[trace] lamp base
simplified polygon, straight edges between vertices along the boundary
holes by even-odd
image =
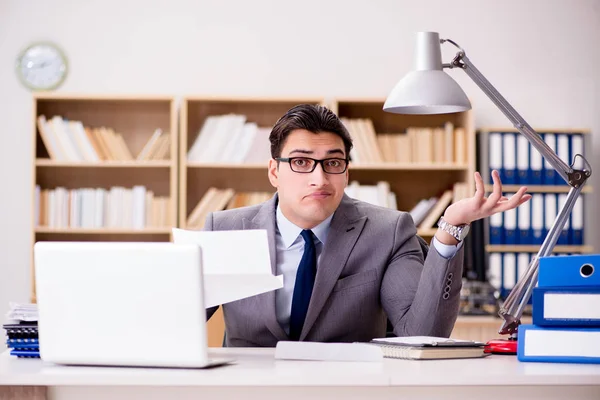
[[[517,355],[517,342],[516,338],[511,338],[509,339],[497,339],[491,340],[487,342],[483,352],[492,354]]]

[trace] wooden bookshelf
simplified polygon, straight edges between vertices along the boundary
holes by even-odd
[[[171,226],[176,226],[178,190],[178,125],[176,104],[173,98],[164,96],[147,96],[105,95],[99,96],[51,93],[37,93],[33,98],[32,130],[34,137],[33,158],[34,162],[33,175],[34,215],[36,215],[35,187],[51,190],[61,186],[68,191],[83,188],[108,189],[118,186],[129,189],[136,185],[142,185],[156,196],[170,199],[164,210],[166,219],[173,222],[168,226],[146,226],[141,229],[109,227],[86,228],[72,227],[71,222],[59,226],[37,225],[34,218],[32,229],[32,243],[42,241],[171,241]],[[128,161],[111,159],[101,161],[59,160],[52,158],[38,126],[38,118],[41,114],[48,120],[58,115],[65,121],[79,121],[87,128],[109,127],[120,136],[134,158]],[[161,129],[165,136],[165,159],[137,161],[135,157],[146,145],[156,129]],[[35,302],[35,286],[32,278],[31,299]],[[74,139],[80,141],[75,146],[81,146],[81,137]]]
[[[180,114],[180,133],[179,154],[180,166],[179,183],[180,187],[179,208],[179,225],[185,228],[187,224],[187,217],[211,186],[222,189],[232,188],[237,192],[275,192],[267,177],[267,161],[263,164],[252,163],[248,164],[188,162],[188,152],[197,138],[202,127],[208,117],[230,114],[246,115],[246,122],[254,122],[260,127],[272,127],[284,113],[294,106],[302,103],[323,104],[323,99],[317,98],[256,98],[242,97],[232,98],[210,97],[191,97],[182,99]]]
[[[464,143],[465,149],[465,160],[461,162],[431,162],[425,163],[419,162],[397,163],[386,162],[373,164],[360,163],[356,165],[349,164],[350,181],[357,181],[363,184],[372,185],[380,181],[389,181],[391,191],[396,194],[398,210],[410,211],[420,200],[434,196],[438,196],[446,190],[451,189],[455,183],[463,183],[467,185],[469,194],[474,193],[475,151],[475,135],[473,115],[471,110],[465,112],[442,115],[404,115],[388,113],[383,111],[384,99],[339,98],[331,101],[331,107],[340,118],[359,119],[371,119],[377,136],[383,133],[400,135],[406,132],[408,128],[441,128],[448,122],[452,123],[454,128],[463,128],[465,133]],[[432,227],[427,229],[420,229],[419,234],[429,239],[434,235],[436,230]]]

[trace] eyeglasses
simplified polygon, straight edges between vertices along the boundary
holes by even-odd
[[[289,158],[275,158],[275,160],[283,162],[288,162],[292,171],[299,173],[312,173],[318,164],[320,164],[324,172],[330,174],[341,174],[346,171],[348,164],[348,160],[340,158],[330,158],[321,160],[305,157],[293,157]]]

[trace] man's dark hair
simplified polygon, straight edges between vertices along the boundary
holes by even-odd
[[[341,137],[344,143],[346,158],[349,158],[349,154],[352,147],[352,140],[348,131],[339,118],[330,110],[324,106],[308,104],[300,104],[287,111],[275,124],[270,134],[271,152],[272,158],[276,158],[281,156],[281,152],[287,138],[291,132],[297,129],[303,129],[317,134],[323,132],[329,132]]]

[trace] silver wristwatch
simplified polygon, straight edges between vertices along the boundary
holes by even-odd
[[[465,239],[470,229],[470,225],[466,224],[457,226],[450,224],[441,217],[437,223],[438,227],[452,236],[458,241],[460,242]]]

